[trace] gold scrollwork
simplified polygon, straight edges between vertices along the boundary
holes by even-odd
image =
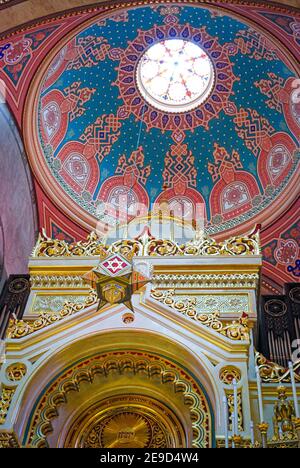
[[[291,383],[290,370],[279,365],[266,359],[262,354],[256,352],[256,364],[259,369],[261,378],[264,383]],[[300,383],[300,377],[299,373],[300,367],[300,361],[297,361],[294,365],[294,373],[296,382]]]
[[[107,245],[101,241],[95,232],[92,232],[87,238],[85,242],[81,241],[74,243],[68,243],[62,240],[48,238],[44,230],[39,236],[37,243],[32,253],[32,257],[71,257],[94,256],[106,257],[108,253],[114,253],[119,252],[119,253],[127,256],[132,255],[137,255],[140,248],[140,244],[138,241],[126,240],[118,241],[110,246]]]
[[[170,240],[153,240],[148,243],[147,248],[147,254],[151,256],[167,256],[184,255],[184,252],[182,248],[174,242]]]
[[[259,237],[259,233],[257,230],[248,236],[240,236],[234,237],[222,242],[218,242],[204,234],[199,236],[196,232],[195,239],[182,245],[168,239],[155,239],[143,236],[136,240],[121,240],[116,242],[111,245],[107,245],[93,232],[88,236],[86,241],[81,241],[69,244],[64,241],[47,237],[44,231],[40,234],[36,245],[32,254],[33,257],[70,257],[93,256],[106,256],[110,253],[119,253],[128,256],[142,255],[157,256],[185,256],[222,255],[229,256],[258,255],[261,253]]]
[[[18,442],[15,434],[11,432],[8,432],[0,431],[0,449],[5,448],[19,448],[19,444]]]
[[[200,236],[198,232],[195,239],[183,245],[180,245],[170,240],[155,239],[150,241],[147,246],[147,253],[151,256],[166,256],[183,255],[204,256],[209,255],[213,256],[218,255],[232,256],[251,255],[260,255],[260,246],[259,233],[256,229],[255,232],[248,236],[243,236],[233,237],[223,242],[218,242],[202,233]]]
[[[7,339],[19,339],[29,335],[37,331],[47,327],[61,320],[95,304],[98,303],[98,298],[97,293],[92,289],[84,302],[74,303],[66,302],[63,308],[59,312],[49,313],[41,313],[36,320],[20,320],[10,319],[9,326],[7,332]]]
[[[176,291],[172,290],[164,291],[152,290],[151,297],[190,318],[232,340],[237,341],[249,340],[249,330],[247,317],[241,317],[238,321],[234,321],[227,323],[224,322],[219,319],[219,313],[217,312],[209,314],[201,314],[197,311],[195,306],[196,302],[196,298],[191,298],[184,301],[178,300],[174,297]]]
[[[116,242],[112,244],[111,248],[111,252],[114,253],[118,253],[124,256],[129,259],[134,256],[139,254],[141,247],[140,243],[138,241],[130,240],[122,240]]]
[[[13,398],[15,393],[16,389],[2,385],[0,396],[0,425],[2,425],[5,423],[8,412]]]
[[[233,428],[233,424],[234,406],[234,396],[233,391],[226,390],[227,399],[228,403],[229,423],[229,428],[232,432]],[[242,394],[242,390],[238,390],[238,428],[241,432],[244,430],[243,425],[244,427],[243,419],[243,415]]]
[[[161,274],[153,273],[152,282],[156,285],[164,286],[164,288],[185,287],[187,284],[200,289],[215,288],[256,288],[259,281],[259,273],[241,274],[175,274]]]

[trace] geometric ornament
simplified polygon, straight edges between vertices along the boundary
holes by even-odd
[[[84,188],[88,180],[90,172],[90,168],[87,161],[85,159],[81,154],[74,152],[70,154],[70,155],[64,164],[64,168],[71,178],[77,182],[81,188]]]
[[[93,288],[97,290],[99,301],[98,310],[99,310],[108,304],[112,305],[124,303],[132,312],[134,310],[131,301],[132,295],[150,281],[150,279],[143,276],[139,273],[133,270],[133,266],[132,259],[117,253],[104,256],[96,268],[84,275],[85,280],[90,283]]]
[[[109,257],[99,264],[97,268],[97,271],[112,277],[118,276],[122,276],[131,272],[132,270],[132,266],[123,256],[116,254],[114,254]]]

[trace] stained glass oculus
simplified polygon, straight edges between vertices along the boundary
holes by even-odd
[[[190,111],[204,102],[211,92],[214,82],[214,69],[210,58],[202,48],[192,42],[178,39],[173,39],[160,42],[152,46],[145,52],[140,61],[137,70],[137,79],[140,91],[144,98],[148,103],[161,110],[174,113]]]

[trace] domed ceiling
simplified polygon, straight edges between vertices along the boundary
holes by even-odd
[[[70,242],[84,238],[96,226],[100,231],[117,223],[118,210],[130,218],[153,209],[156,203],[167,202],[176,215],[191,221],[204,213],[206,229],[214,237],[221,238],[251,230],[258,223],[262,223],[263,274],[270,292],[281,292],[282,283],[299,279],[299,170],[298,166],[300,125],[299,89],[299,14],[295,10],[242,0],[198,2],[187,0],[183,3],[141,2],[138,7],[131,0],[121,6],[109,2],[60,14],[27,25],[0,38],[0,79],[5,85],[6,99],[23,133],[26,151],[34,176],[41,228],[45,228],[49,236],[63,238]]]
[[[46,180],[59,206],[85,227],[94,228],[97,219],[111,226],[115,224],[114,208],[128,211],[129,216],[135,216],[145,205],[145,211],[153,209],[154,204],[166,199],[176,214],[190,220],[196,217],[197,205],[205,204],[206,230],[214,235],[228,231],[243,232],[258,222],[268,223],[294,193],[297,159],[297,136],[299,132],[299,108],[289,98],[296,76],[293,66],[282,51],[259,31],[233,17],[203,7],[175,6],[130,8],[98,18],[60,44],[34,84],[37,89],[36,99],[30,101],[27,114],[36,116],[29,137],[35,136],[34,168],[38,177]],[[281,93],[287,96],[282,105]]]

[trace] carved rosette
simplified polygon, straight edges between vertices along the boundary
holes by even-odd
[[[11,364],[6,370],[6,375],[8,379],[12,382],[18,382],[22,380],[25,376],[27,372],[27,368],[25,364],[21,363],[14,363],[16,364]]]
[[[238,383],[241,379],[241,371],[237,368],[234,366],[226,366],[220,370],[219,377],[221,381],[223,384],[228,385],[232,385],[232,384],[235,379]]]

